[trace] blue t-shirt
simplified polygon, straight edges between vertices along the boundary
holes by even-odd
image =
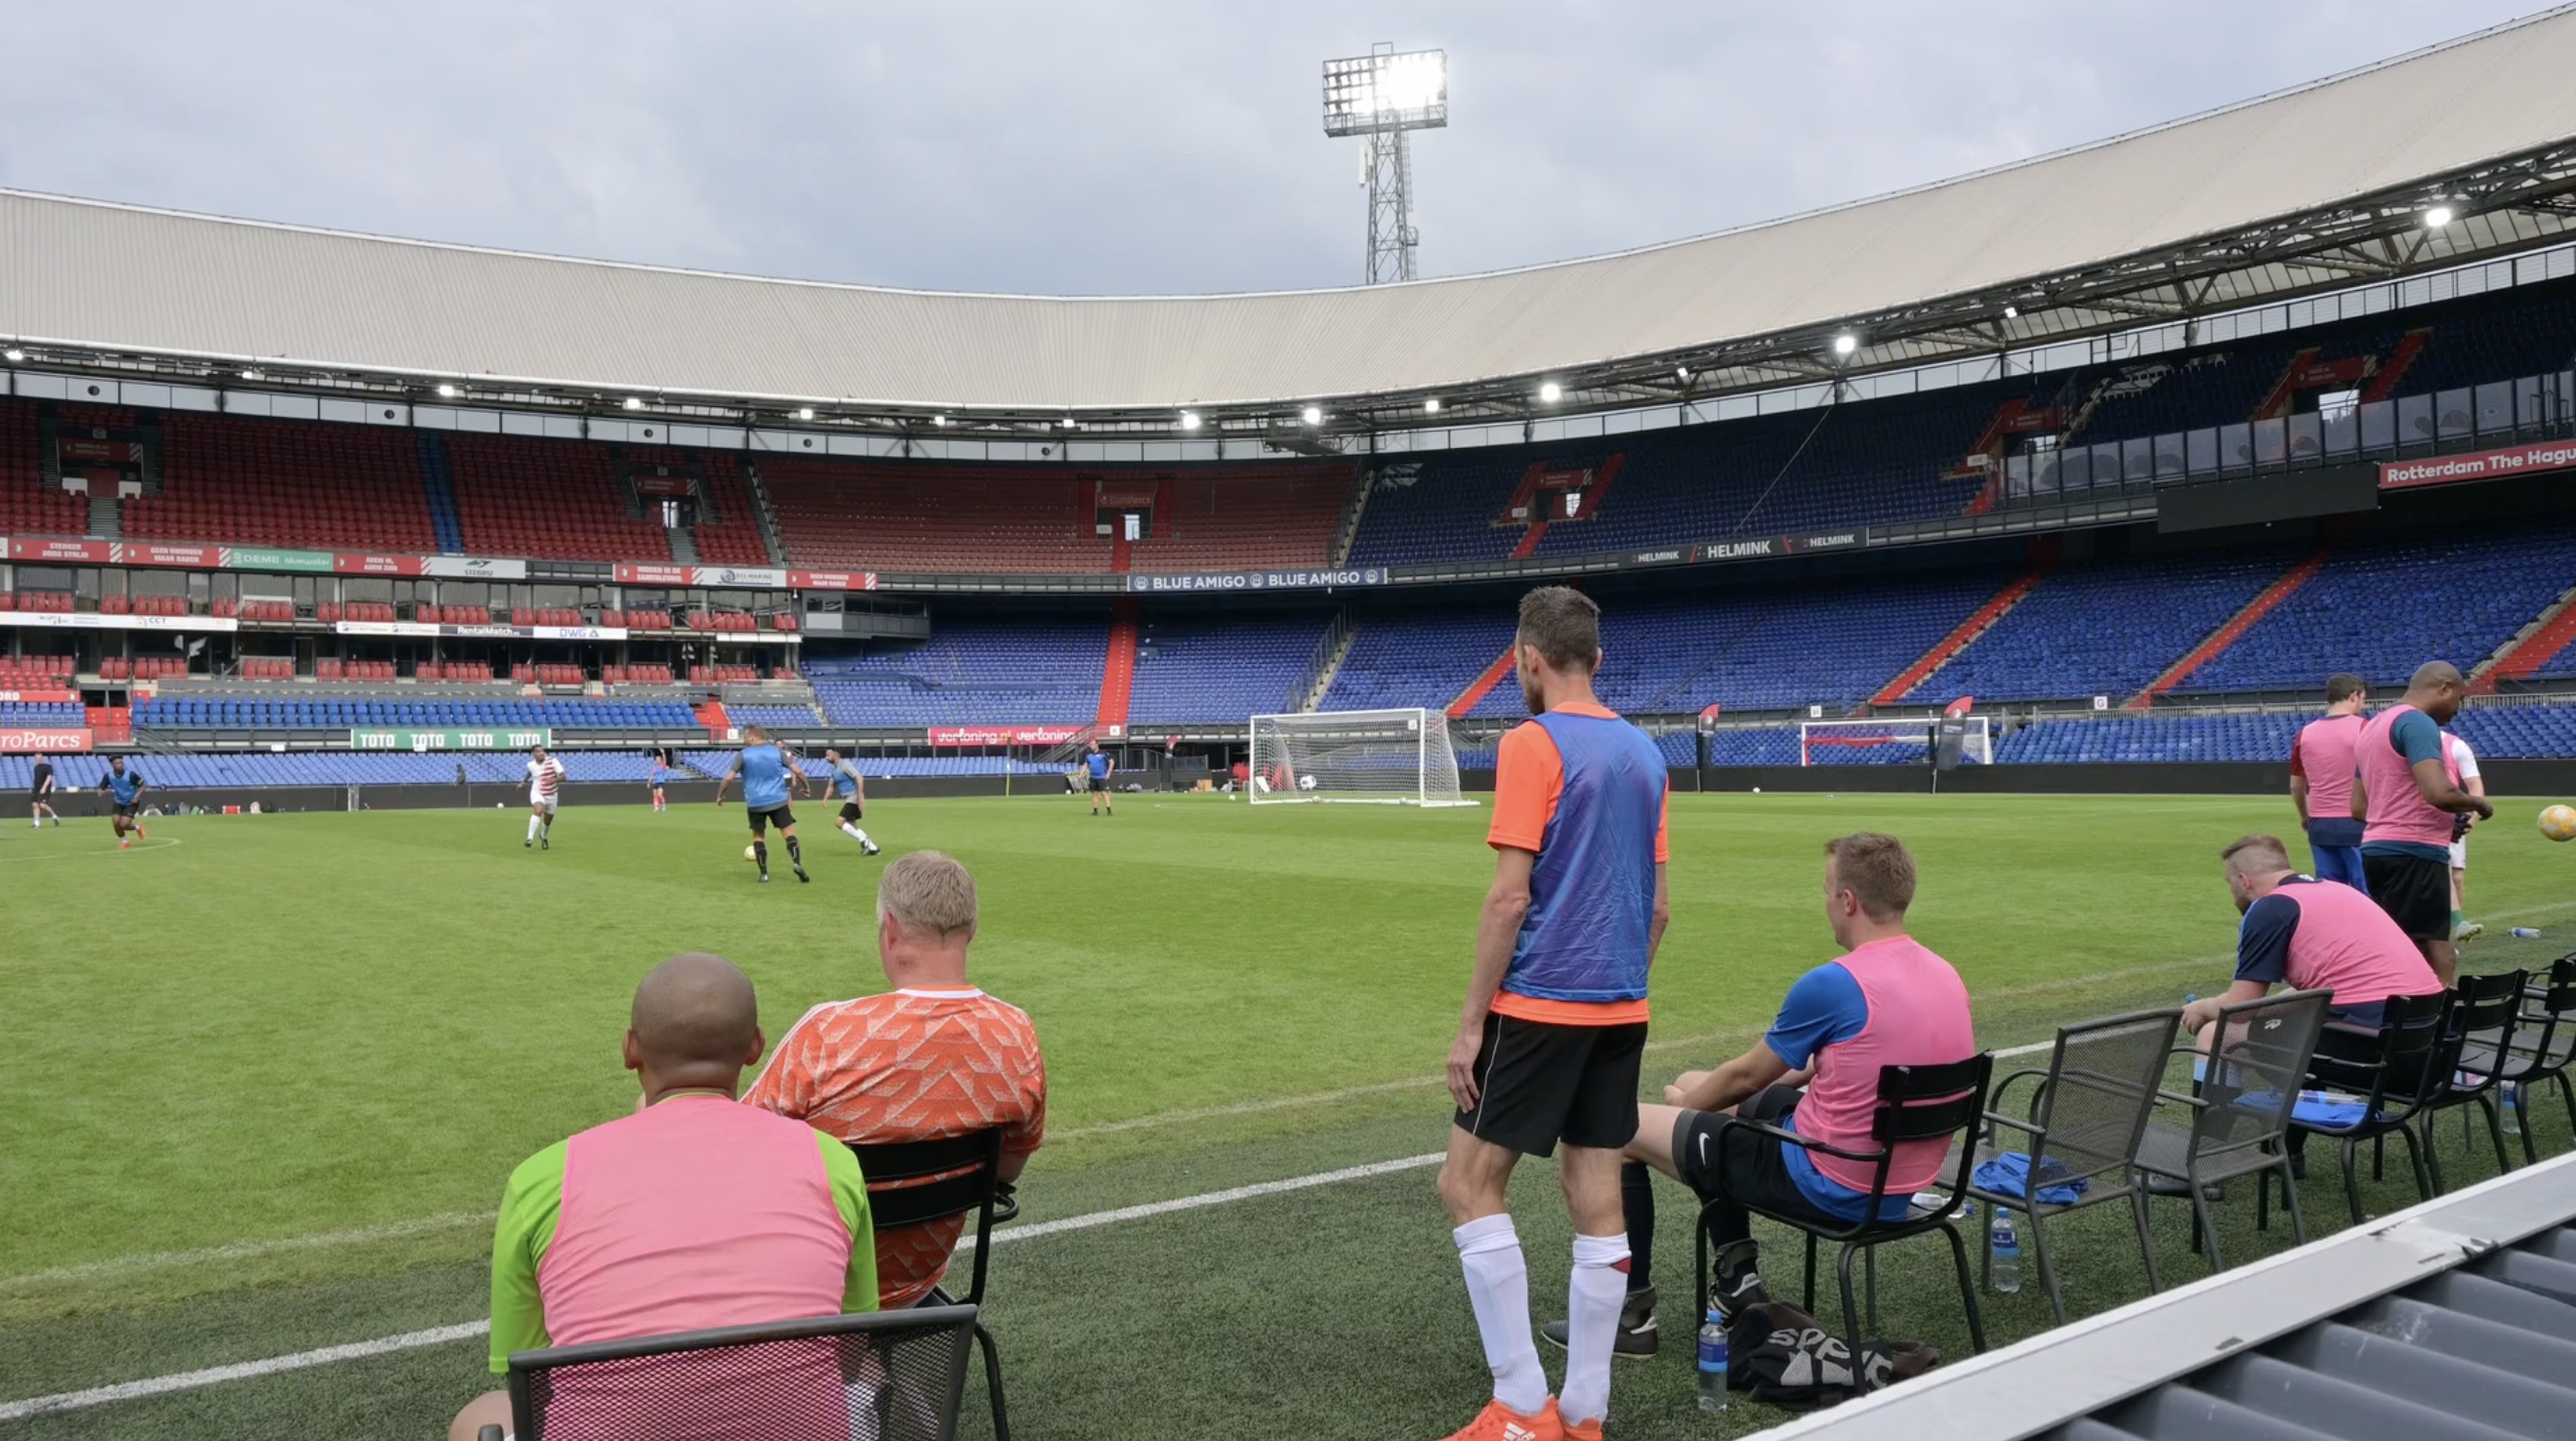
[[[2412,710],[2398,717],[2390,726],[2389,740],[2393,747],[2410,766],[2425,760],[2441,760],[2443,756],[2440,727],[2426,714],[2419,710]],[[2403,855],[2448,862],[2448,847],[2423,842],[2380,840],[2365,843],[2362,847],[2364,854]]]
[[[1792,985],[1764,1042],[1792,1070],[1809,1066],[1824,1047],[1853,1039],[1869,1024],[1868,1000],[1855,977],[1838,962],[1828,962],[1807,972]],[[1787,1170],[1805,1198],[1823,1212],[1845,1220],[1860,1220],[1866,1212],[1866,1196],[1822,1175],[1804,1148],[1782,1145]],[[1888,1196],[1882,1202],[1880,1219],[1899,1219],[1908,1213],[1911,1196]],[[1781,1122],[1783,1129],[1796,1131],[1794,1113]]]
[[[1106,780],[1110,773],[1110,760],[1105,753],[1093,752],[1085,755],[1085,763],[1089,777],[1094,780]]]
[[[774,743],[744,747],[737,762],[743,776],[745,805],[752,810],[765,810],[787,805],[789,780],[787,765],[782,752]]]
[[[142,787],[143,779],[138,769],[130,767],[121,772],[111,769],[102,776],[102,785],[112,790],[116,804],[122,805],[133,804]]]

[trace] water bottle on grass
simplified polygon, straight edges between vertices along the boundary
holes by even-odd
[[[2000,1294],[2018,1293],[2021,1283],[2018,1242],[2010,1211],[1998,1205],[1993,1210],[1990,1233],[1992,1290]]]
[[[1729,1405],[1728,1375],[1730,1360],[1727,1328],[1717,1309],[1710,1308],[1697,1338],[1697,1408],[1704,1413],[1722,1411]]]

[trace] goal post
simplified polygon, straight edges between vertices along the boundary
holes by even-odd
[[[1951,767],[1960,764],[1989,765],[1993,763],[1991,716],[1967,715],[1878,720],[1822,720],[1801,722],[1799,729],[1799,766],[1850,764]],[[1957,750],[1944,755],[1953,739]]]
[[[1340,802],[1432,806],[1468,806],[1476,803],[1461,796],[1456,761],[1445,714],[1437,709],[1403,709],[1255,715],[1251,717],[1247,799],[1255,804]]]

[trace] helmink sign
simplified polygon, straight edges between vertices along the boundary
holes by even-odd
[[[2383,462],[2379,468],[2379,489],[2390,490],[2486,480],[2576,467],[2576,441],[2552,441],[2411,461]]]

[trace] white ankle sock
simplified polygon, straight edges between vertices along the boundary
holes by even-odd
[[[527,839],[533,841],[537,836],[539,829],[539,820],[532,815],[528,823]]]
[[[1568,1422],[1597,1420],[1606,1415],[1614,1339],[1626,1296],[1630,1251],[1625,1233],[1612,1236],[1575,1235],[1572,1247],[1573,1265],[1570,1275],[1566,1374],[1560,1397],[1560,1411]]]
[[[1488,1362],[1494,1378],[1494,1397],[1522,1414],[1534,1414],[1544,1407],[1548,1394],[1545,1374],[1537,1353],[1529,1315],[1526,1265],[1511,1216],[1506,1214],[1483,1218],[1455,1228],[1453,1234]]]

